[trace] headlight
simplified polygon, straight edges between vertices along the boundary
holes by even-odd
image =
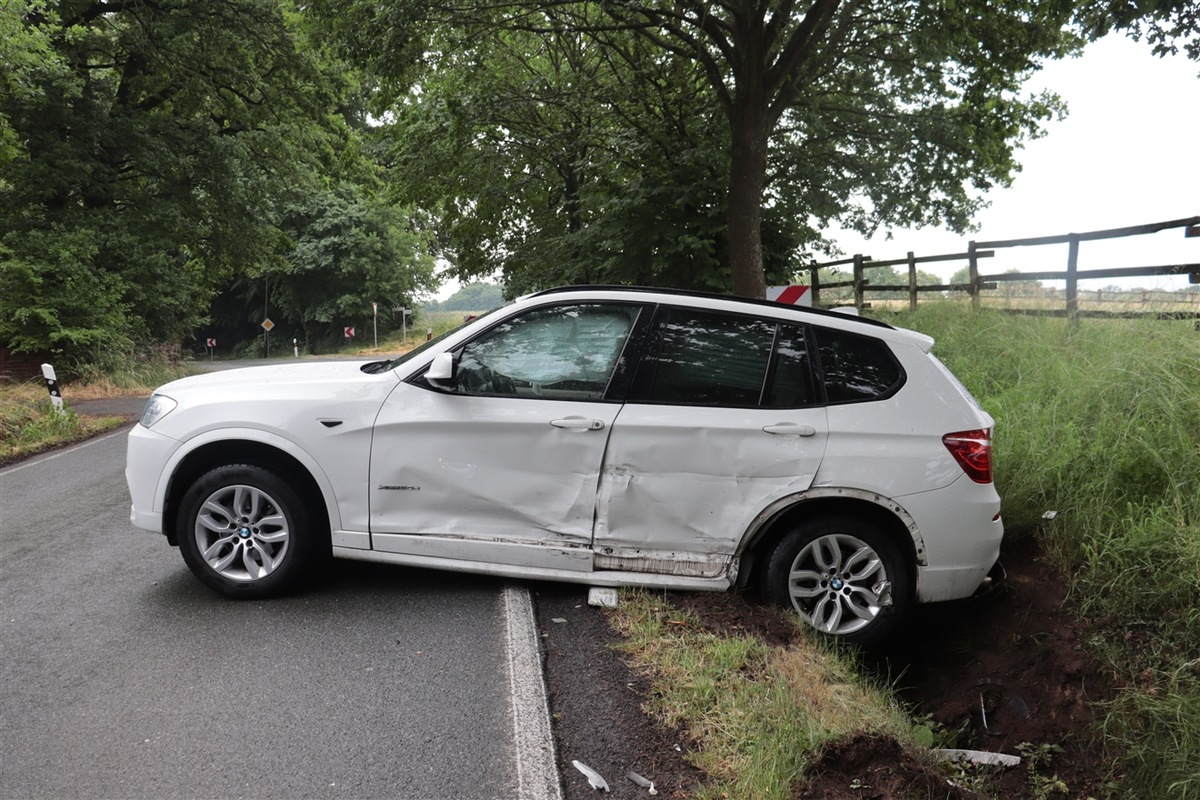
[[[152,427],[156,422],[176,408],[178,402],[164,395],[153,394],[149,399],[143,409],[140,419],[140,424],[148,428]]]

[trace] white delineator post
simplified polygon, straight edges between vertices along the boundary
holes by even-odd
[[[49,393],[51,403],[55,410],[61,412],[63,409],[63,400],[58,385],[55,371],[52,365],[47,363],[41,365],[41,371]]]

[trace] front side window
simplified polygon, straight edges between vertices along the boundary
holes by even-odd
[[[499,324],[465,346],[460,354],[455,373],[456,391],[461,394],[578,400],[599,400],[603,397],[638,314],[638,306],[610,304],[579,304],[536,309]]]

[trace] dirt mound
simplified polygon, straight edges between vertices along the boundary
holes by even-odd
[[[861,800],[910,800],[914,798],[938,798],[942,800],[968,800],[975,796],[950,783],[938,770],[907,752],[891,737],[861,734],[828,747],[811,772],[813,778],[797,795],[804,800],[840,800],[851,797]]]
[[[1090,734],[1094,720],[1091,703],[1111,696],[1110,677],[1090,658],[1085,645],[1086,625],[1064,608],[1066,581],[1044,560],[1031,537],[1006,542],[1001,556],[1009,574],[1005,583],[988,597],[968,601],[917,607],[893,641],[876,652],[862,654],[863,666],[891,684],[917,717],[927,719],[940,745],[1023,756],[1021,767],[989,770],[982,795],[969,794],[885,737],[861,736],[836,744],[822,756],[818,779],[799,790],[801,798],[979,797],[1101,797],[1108,761]],[[611,775],[645,763],[644,773],[669,790],[666,796],[684,796],[704,778],[681,757],[688,747],[680,733],[659,731],[640,711],[645,682],[626,668],[607,646],[615,638],[598,610],[587,607],[580,588],[547,586],[539,595],[539,622],[547,638],[547,670],[567,799],[593,796],[584,778],[572,774],[571,759],[606,763]],[[672,602],[698,618],[706,629],[728,634],[747,633],[779,646],[790,643],[798,634],[788,617],[746,598],[724,594],[670,594]],[[641,796],[632,785],[609,796]],[[1031,754],[1039,761],[1032,776],[1028,768]]]

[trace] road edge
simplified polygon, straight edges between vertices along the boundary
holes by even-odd
[[[551,725],[549,705],[531,593],[526,585],[506,583],[503,590],[514,737],[518,776],[518,795],[521,800],[562,800],[563,796],[557,768],[557,760]]]

